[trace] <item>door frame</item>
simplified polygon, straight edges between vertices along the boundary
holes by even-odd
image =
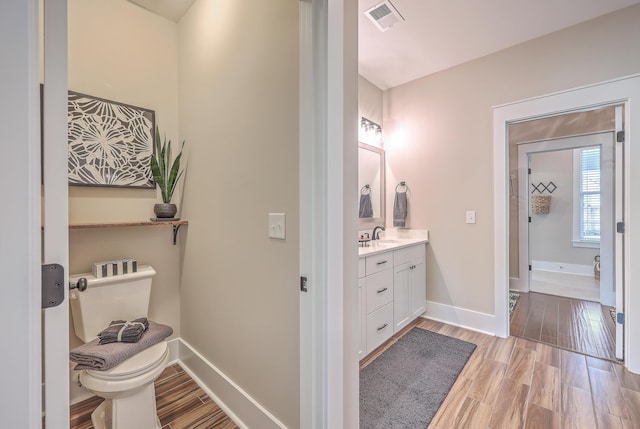
[[[530,194],[529,190],[530,176],[527,171],[529,164],[529,156],[533,154],[575,149],[595,145],[591,143],[585,143],[583,139],[588,138],[610,138],[609,142],[602,142],[600,146],[610,145],[605,149],[610,151],[612,158],[615,148],[615,132],[613,129],[585,134],[559,137],[536,141],[517,143],[518,163],[519,204],[518,219],[519,232],[518,236],[519,248],[518,253],[519,279],[518,284],[521,292],[530,292],[531,272],[528,268],[531,263],[529,252],[529,221],[528,223]],[[622,267],[621,261],[617,261],[619,254],[615,252],[615,243],[612,224],[610,235],[601,241],[610,241],[609,250],[614,259],[610,268],[611,272],[615,272],[616,267]],[[606,196],[611,202],[611,212],[610,221],[614,224],[616,208],[613,203],[615,194],[614,181],[615,170],[612,170],[610,179],[612,192]],[[623,165],[615,165],[615,169],[621,169]],[[599,298],[602,303],[602,290]]]
[[[307,278],[307,292],[300,292],[300,426],[311,429],[357,427],[359,419],[358,382],[357,283],[357,248],[354,244],[357,236],[357,207],[352,197],[357,187],[357,3],[340,0],[300,0],[300,200],[300,276]]]
[[[624,237],[624,259],[623,284],[632,285],[634,279],[640,278],[640,265],[632,266],[631,261],[634,251],[640,252],[640,228],[634,230],[631,225],[640,223],[640,198],[636,202],[630,198],[635,190],[633,183],[640,183],[640,167],[634,172],[630,167],[634,165],[640,166],[640,150],[636,153],[631,150],[634,130],[640,130],[640,110],[631,106],[631,99],[640,100],[640,75],[634,75],[604,82],[494,107],[493,112],[494,146],[494,265],[495,287],[495,331],[498,336],[506,338],[509,334],[508,305],[509,266],[508,221],[508,201],[509,197],[508,180],[508,127],[510,123],[552,116],[578,110],[591,109],[597,106],[624,104],[626,129],[624,169],[624,199],[627,203],[624,209],[624,220],[627,226]],[[640,373],[640,339],[637,339],[640,332],[640,318],[629,310],[633,308],[640,308],[640,291],[627,286],[624,293],[624,308],[626,328],[624,335],[624,355],[625,365],[631,372]]]

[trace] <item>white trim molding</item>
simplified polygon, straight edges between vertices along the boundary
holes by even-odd
[[[547,261],[531,260],[532,270],[537,270],[561,273],[576,274],[574,275],[594,276],[594,269],[593,265],[574,264],[558,262]]]
[[[640,277],[640,265],[631,263],[640,248],[640,229],[633,229],[633,224],[640,224],[640,198],[630,198],[638,192],[632,184],[640,183],[640,151],[633,151],[634,130],[640,130],[640,109],[636,107],[632,108],[631,101],[640,99],[640,76],[639,74],[581,87],[494,107],[493,123],[494,137],[494,267],[495,289],[495,333],[503,338],[509,335],[508,302],[509,269],[508,252],[509,248],[508,241],[508,173],[508,126],[512,123],[558,115],[573,111],[596,108],[602,106],[624,104],[625,141],[624,146],[624,216],[625,228],[623,277],[625,325],[623,338],[625,366],[634,373],[640,373],[640,319],[634,311],[640,308],[640,289],[631,287]]]
[[[445,323],[490,335],[495,335],[494,327],[495,325],[495,316],[488,314],[462,308],[439,303],[431,301],[426,301],[426,311],[421,317]]]

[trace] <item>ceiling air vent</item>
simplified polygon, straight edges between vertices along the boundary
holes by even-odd
[[[393,5],[390,0],[386,0],[365,11],[365,15],[374,23],[379,30],[383,32],[394,26],[397,22],[404,21],[404,19]]]

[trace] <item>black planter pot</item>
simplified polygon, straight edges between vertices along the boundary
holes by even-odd
[[[177,207],[175,204],[165,203],[154,204],[154,213],[157,218],[174,218],[177,212]]]

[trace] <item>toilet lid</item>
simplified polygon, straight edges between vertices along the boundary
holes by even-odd
[[[157,365],[164,357],[168,352],[167,341],[162,341],[138,353],[112,368],[105,371],[91,370],[87,370],[87,373],[96,378],[103,379],[119,379],[131,377],[139,373],[143,373],[148,369]]]

